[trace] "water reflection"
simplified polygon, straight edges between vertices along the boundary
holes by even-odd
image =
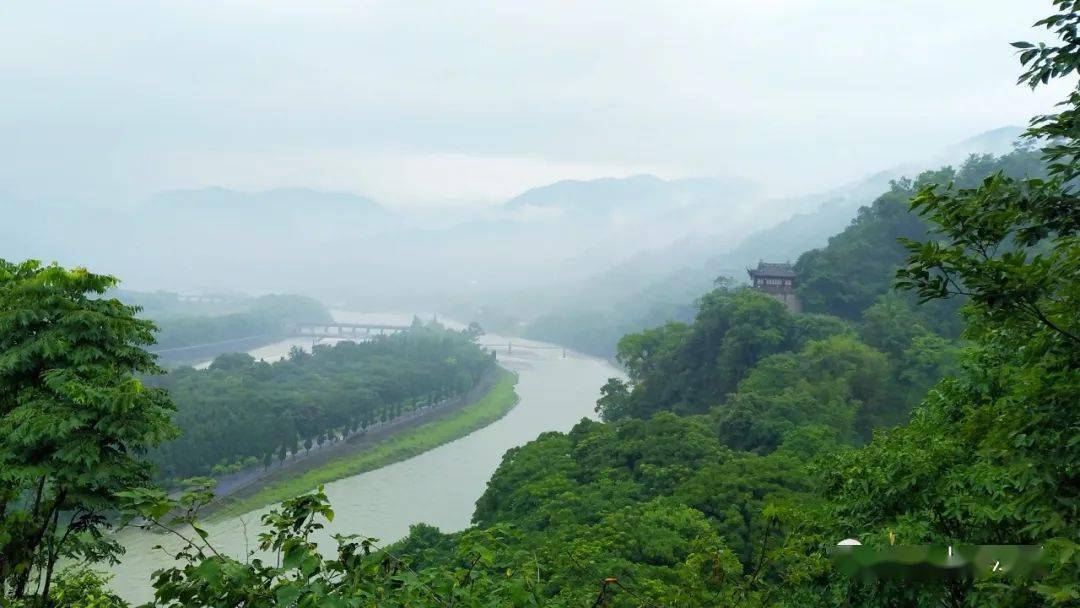
[[[606,379],[621,373],[605,361],[531,341],[513,339],[513,348],[507,349],[508,338],[491,335],[480,338],[482,343],[499,346],[496,351],[501,365],[520,374],[517,391],[522,401],[505,418],[458,440],[402,462],[328,484],[326,490],[337,515],[319,541],[328,544],[332,533],[358,533],[392,541],[407,534],[410,523],[425,522],[450,532],[468,526],[475,503],[506,450],[534,439],[538,434],[551,430],[567,430],[584,417],[594,417],[594,404]],[[128,551],[111,585],[128,600],[140,602],[151,599],[150,573],[171,563],[171,540],[162,536],[131,530],[119,535]],[[263,509],[209,526],[215,547],[240,558],[253,541]],[[413,315],[367,314],[334,311],[339,322],[368,323],[409,323]],[[254,351],[252,356],[272,360],[283,356],[294,346],[310,348],[311,338],[290,340]],[[165,545],[165,551],[152,549],[159,544]]]

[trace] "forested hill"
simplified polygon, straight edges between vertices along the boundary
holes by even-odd
[[[953,183],[955,188],[973,188],[989,176],[1000,172],[1012,178],[1045,178],[1045,168],[1037,151],[1022,149],[1000,157],[987,155],[970,157],[958,170],[948,167],[924,173],[913,180],[906,179],[893,182],[890,189],[867,207],[861,208],[849,227],[830,239],[826,247],[809,251],[800,256],[796,265],[800,283],[798,292],[805,311],[831,314],[848,319],[857,319],[878,298],[890,291],[897,269],[906,262],[908,254],[901,239],[927,239],[928,224],[908,207],[908,203],[919,190],[927,185]],[[934,326],[954,335],[960,324],[955,301],[934,303],[920,309],[922,316],[929,319]]]
[[[168,391],[177,407],[175,419],[181,436],[161,446],[152,456],[163,479],[179,479],[283,460],[287,455],[361,431],[373,424],[463,393],[474,387],[495,361],[471,340],[471,334],[447,330],[433,323],[426,326],[415,324],[412,329],[363,343],[341,342],[332,346],[317,346],[311,354],[296,348],[287,359],[273,363],[258,362],[246,354],[220,355],[205,371],[181,367],[154,383]]]
[[[792,249],[792,244],[802,242],[835,222],[826,221],[827,211],[794,217],[773,228],[754,235],[733,252],[712,260],[708,266],[750,264],[759,257],[782,260],[796,257],[801,286],[799,291],[807,311],[826,313],[854,321],[878,298],[889,292],[895,272],[907,255],[898,238],[923,238],[926,234],[927,224],[908,208],[907,201],[924,184],[954,182],[957,187],[971,187],[998,170],[1013,178],[1044,176],[1045,172],[1036,150],[1018,149],[1002,156],[972,155],[959,168],[947,167],[922,173],[914,179],[893,180],[888,189],[867,206],[860,208],[854,220],[823,247],[804,252]],[[693,291],[717,277],[707,278],[699,272],[683,272],[643,285],[638,293],[602,311],[566,311],[543,316],[532,322],[525,332],[527,337],[561,343],[591,354],[608,357],[615,355],[619,337],[668,320],[689,321],[693,315],[692,299],[701,294]],[[954,303],[933,303],[919,313],[939,332],[954,336],[958,329]],[[742,283],[744,276],[727,277]],[[724,272],[742,272],[730,268]]]
[[[157,326],[155,351],[165,363],[192,362],[209,359],[221,352],[230,352],[228,344],[208,350],[193,347],[243,339],[255,340],[248,347],[277,340],[283,336],[288,325],[296,323],[332,321],[332,315],[319,301],[309,297],[293,295],[268,295],[252,298],[214,300],[203,303],[182,301],[175,293],[141,293],[127,292],[120,295],[126,300],[142,307],[141,316],[153,320]]]
[[[749,289],[718,288],[702,297],[692,323],[673,322],[620,339],[617,353],[630,378],[609,380],[597,405],[604,422],[583,421],[568,433],[550,433],[507,453],[476,507],[473,529],[450,535],[419,525],[393,551],[413,556],[427,572],[468,567],[474,555],[489,568],[476,578],[514,598],[516,592],[545,605],[682,606],[1070,606],[1080,594],[1075,533],[1079,525],[1075,463],[1079,460],[1080,320],[1076,272],[1080,219],[1074,193],[1061,198],[1061,182],[984,176],[1030,155],[1024,152],[1002,159],[973,159],[957,173],[947,170],[897,184],[824,249],[802,256],[799,267],[814,278],[802,291],[814,312],[793,315],[780,303]],[[1039,544],[1047,550],[1048,574],[1041,582],[1000,576],[977,581],[857,581],[830,567],[824,549],[852,536],[869,545],[966,544]],[[954,342],[934,330],[962,325],[964,342]],[[896,236],[915,239],[906,250],[885,241]],[[952,303],[962,291],[969,297],[960,314]],[[945,301],[930,309],[916,300]],[[904,291],[889,289],[898,275]],[[931,186],[956,179],[958,187]],[[906,211],[911,197],[919,216]]]
[[[1035,42],[1013,42],[1021,67],[1020,82],[1036,89],[1061,80],[1069,93],[1051,114],[1035,116],[1025,137],[1041,151],[972,159],[958,171],[944,170],[897,183],[823,248],[798,260],[808,312],[795,314],[762,293],[722,283],[699,299],[692,318],[628,334],[617,345],[628,379],[607,381],[596,406],[600,416],[507,451],[475,507],[472,526],[449,534],[421,523],[388,548],[358,530],[326,535],[335,514],[323,489],[289,498],[262,515],[256,545],[242,555],[220,550],[196,517],[214,494],[205,486],[176,498],[152,483],[148,452],[180,474],[236,459],[274,457],[465,386],[492,361],[464,334],[426,326],[370,344],[340,345],[271,365],[241,355],[219,358],[210,370],[165,376],[179,403],[142,382],[159,370],[150,352],[154,327],[131,306],[104,295],[118,280],[77,268],[0,260],[0,606],[128,608],[90,567],[121,563],[125,551],[112,533],[114,518],[170,535],[172,564],[154,573],[152,607],[183,608],[214,606],[336,608],[608,607],[869,608],[1075,608],[1080,602],[1080,86],[1080,0],[1053,0]],[[829,559],[847,539],[861,573]],[[1002,545],[1026,545],[1036,562],[1025,569],[1020,550]],[[162,447],[173,434],[173,413],[185,435]]]
[[[842,527],[830,501],[849,491],[846,486],[824,491],[817,467],[851,467],[844,458],[856,446],[870,446],[876,432],[904,423],[940,378],[960,373],[962,345],[954,339],[959,321],[953,302],[920,307],[912,296],[892,290],[893,276],[909,255],[894,239],[930,237],[929,224],[908,210],[908,199],[920,187],[936,180],[956,180],[967,185],[997,170],[1037,159],[1031,152],[1018,152],[1001,159],[972,158],[957,173],[947,169],[896,183],[823,248],[801,256],[798,267],[815,277],[832,277],[832,291],[820,280],[811,281],[802,292],[813,312],[794,314],[776,300],[743,287],[720,287],[700,297],[688,322],[672,321],[621,338],[615,356],[628,373],[628,380],[609,379],[596,406],[604,422],[584,421],[568,433],[550,433],[507,453],[475,510],[475,529],[459,537],[419,525],[395,551],[418,556],[419,566],[460,565],[461,551],[480,533],[495,537],[492,563],[523,565],[517,556],[526,555],[548,581],[542,592],[555,605],[583,605],[595,600],[602,577],[615,575],[624,586],[611,592],[626,605],[640,605],[643,596],[660,605],[832,605],[826,569],[818,554],[822,545],[865,530]],[[912,542],[927,536],[898,525]]]

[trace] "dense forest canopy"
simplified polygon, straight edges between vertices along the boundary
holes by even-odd
[[[258,361],[245,354],[220,355],[205,371],[181,367],[153,383],[167,390],[176,406],[175,421],[181,436],[157,449],[152,456],[163,478],[176,479],[219,472],[242,464],[267,463],[367,428],[373,424],[469,391],[495,362],[490,354],[478,347],[467,333],[448,330],[433,322],[366,342],[316,346],[311,353],[295,348],[287,359],[271,363]]]
[[[400,546],[430,568],[463,567],[474,554],[494,572],[522,572],[502,582],[511,598],[517,585],[546,605],[894,606],[899,605],[994,606],[1073,605],[1080,597],[1080,570],[1075,533],[1080,526],[1076,463],[1080,461],[1080,382],[1080,280],[1080,208],[1072,184],[1078,174],[1074,140],[1066,139],[1041,153],[1053,163],[1034,180],[1008,177],[1010,160],[973,159],[966,167],[997,166],[966,181],[948,171],[896,186],[824,249],[799,260],[804,271],[836,280],[805,285],[810,308],[839,316],[791,315],[775,300],[744,290],[718,290],[702,298],[694,323],[672,323],[622,338],[617,355],[629,372],[629,382],[610,381],[597,405],[606,423],[584,421],[568,433],[551,433],[508,453],[476,507],[474,530],[451,536],[420,526]],[[1040,581],[1007,578],[925,583],[851,580],[830,569],[823,549],[853,534],[868,544],[1040,544],[1048,551],[1049,573]],[[1044,50],[1029,78],[1057,75],[1073,61]],[[1033,135],[1061,134],[1077,115],[1070,113],[1034,121]],[[963,342],[953,342],[948,312],[962,301]],[[1070,12],[1050,24],[1073,32],[1080,16]],[[890,252],[882,258],[869,255],[871,246]],[[896,427],[920,398],[909,423]],[[474,546],[483,533],[487,552]]]
[[[290,324],[332,321],[332,317],[322,304],[311,298],[292,295],[266,295],[254,299],[249,303],[245,303],[244,310],[217,315],[171,314],[162,310],[156,317],[149,312],[144,313],[158,324],[157,349],[163,350],[235,339],[261,336],[271,339],[281,336]]]
[[[630,381],[610,381],[598,406],[604,422],[583,421],[568,433],[549,433],[506,454],[475,511],[473,528],[450,535],[422,525],[388,551],[375,550],[370,541],[339,539],[339,560],[326,560],[316,555],[309,522],[333,515],[322,492],[295,499],[265,518],[264,548],[278,550],[291,562],[281,566],[239,564],[203,554],[158,580],[158,598],[177,605],[261,591],[268,604],[283,598],[353,598],[367,605],[737,606],[1066,606],[1080,601],[1078,453],[1080,430],[1080,279],[1080,209],[1073,186],[1080,171],[1076,130],[1080,92],[1073,91],[1062,113],[1033,120],[1030,137],[1047,145],[1040,153],[1049,168],[1039,176],[1010,175],[1000,160],[974,159],[958,175],[948,170],[895,186],[826,247],[799,260],[810,314],[791,315],[780,303],[748,290],[720,288],[702,298],[692,323],[674,322],[621,339],[618,354]],[[853,534],[870,545],[940,543],[1039,544],[1047,551],[1048,573],[1038,582],[997,573],[979,580],[902,581],[852,579],[831,568],[824,549]],[[1062,48],[1016,43],[1032,87],[1075,71],[1079,3],[1057,0],[1061,13],[1041,23],[1063,38]],[[955,342],[947,307],[927,308],[924,303],[943,301],[962,314],[962,342]],[[252,580],[206,576],[192,567],[234,568]],[[995,164],[1000,168],[964,179],[970,167]],[[901,424],[914,400],[922,397],[907,424]]]
[[[906,302],[885,296],[867,310],[864,322],[852,323],[826,315],[790,313],[782,303],[749,289],[719,289],[701,298],[697,316],[692,324],[673,323],[622,338],[617,357],[628,371],[628,382],[612,378],[605,387],[597,409],[606,421],[631,417],[646,418],[659,411],[693,414],[717,410],[729,418],[727,424],[766,425],[774,416],[783,419],[799,415],[797,404],[819,404],[822,413],[849,410],[851,428],[837,429],[848,440],[867,439],[875,426],[901,421],[929,386],[954,367],[957,345],[910,320],[915,316]],[[735,434],[750,432],[750,426],[724,431]]]
[[[829,240],[828,246],[808,252],[799,257],[796,267],[799,277],[798,294],[806,311],[835,315],[847,319],[858,319],[875,300],[890,290],[896,271],[906,262],[907,252],[899,239],[927,239],[930,228],[925,220],[908,207],[908,201],[922,188],[932,184],[952,183],[961,188],[975,187],[986,177],[999,172],[1013,178],[1045,178],[1046,169],[1037,151],[1024,147],[1002,157],[972,156],[958,170],[948,167],[923,173],[915,179],[894,181],[888,191],[867,207],[862,208],[850,226]],[[945,335],[955,336],[963,326],[956,311],[962,299],[926,303],[917,312],[926,325]],[[913,303],[915,297],[905,296]]]
[[[174,566],[155,573],[155,605],[172,607],[515,606],[965,607],[1074,606],[1080,601],[1080,305],[1080,88],[1073,87],[1057,113],[1033,118],[1027,138],[1039,151],[1022,150],[1000,159],[974,158],[959,171],[944,170],[897,184],[825,247],[798,260],[808,312],[796,314],[764,294],[723,284],[701,297],[692,321],[674,321],[621,338],[617,355],[629,378],[609,380],[597,405],[601,417],[509,450],[476,505],[472,527],[450,534],[422,524],[389,548],[358,535],[335,535],[336,551],[322,552],[313,537],[334,514],[322,489],[292,498],[263,516],[257,553],[236,557],[218,553],[196,515],[212,494],[206,487],[176,498],[151,485],[145,454],[173,435],[168,392],[142,384],[138,376],[159,372],[147,351],[154,327],[117,300],[96,298],[116,281],[80,270],[0,262],[0,597],[10,605],[124,606],[92,571],[53,573],[59,557],[93,563],[120,556],[106,515],[176,534],[185,542]],[[436,327],[419,328],[372,344],[339,345],[268,366],[241,355],[218,358],[208,372],[185,371],[164,379],[178,396],[180,426],[242,411],[234,430],[255,423],[275,394],[299,381],[328,382],[342,401],[326,401],[312,416],[281,402],[282,434],[264,455],[307,436],[353,428],[377,410],[354,407],[379,394],[386,409],[468,385],[491,362],[467,338]],[[871,547],[936,544],[1037,545],[1045,552],[1045,572],[1033,580],[996,568],[981,577],[901,580],[850,577],[830,564],[827,549],[852,536]],[[1053,0],[1056,13],[1038,23],[1060,38],[1057,45],[1014,43],[1024,70],[1019,81],[1034,87],[1075,74],[1080,65],[1080,0]],[[184,401],[183,392],[201,382],[242,402]],[[404,352],[423,361],[414,368],[383,365]],[[230,456],[193,443],[190,451],[211,453],[196,468]],[[379,372],[366,381],[357,359]]]

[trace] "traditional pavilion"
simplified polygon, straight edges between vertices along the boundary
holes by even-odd
[[[767,263],[760,260],[757,268],[747,268],[753,288],[769,295],[785,304],[793,312],[801,312],[801,305],[795,293],[797,275],[791,263]]]

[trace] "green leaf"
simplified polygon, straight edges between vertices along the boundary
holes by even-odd
[[[217,558],[207,558],[195,568],[195,574],[212,585],[217,584],[221,577],[221,568]]]
[[[278,588],[275,593],[276,605],[283,608],[294,604],[301,595],[301,590],[299,586],[293,583],[286,583]]]

